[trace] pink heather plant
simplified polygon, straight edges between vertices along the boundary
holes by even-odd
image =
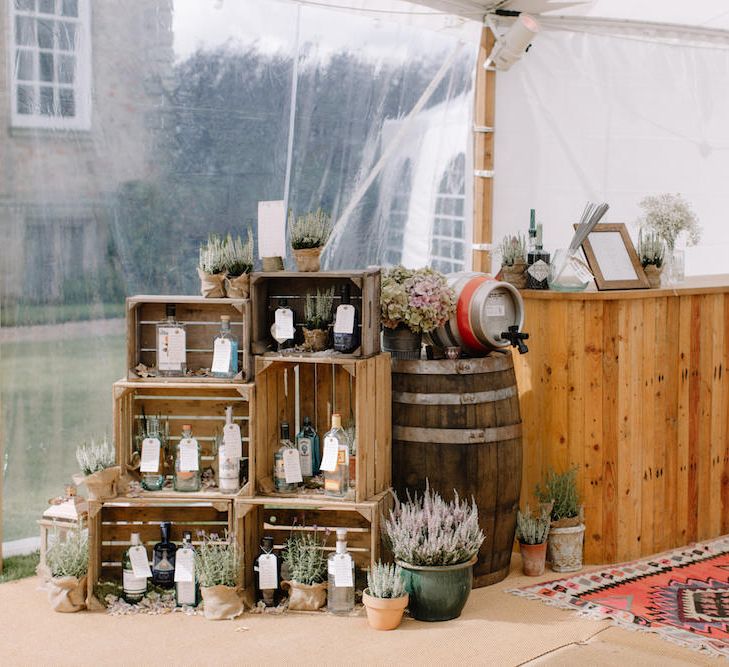
[[[456,300],[454,290],[448,285],[444,275],[430,268],[411,270],[397,266],[386,271],[382,279],[381,296],[381,314],[383,325],[389,328],[394,328],[401,324],[408,326],[414,333],[429,332],[445,323],[455,310]]]

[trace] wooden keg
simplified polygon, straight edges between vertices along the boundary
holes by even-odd
[[[436,361],[392,360],[393,485],[401,498],[405,497],[405,490],[423,492],[428,479],[431,487],[447,499],[452,499],[454,488],[463,499],[474,497],[478,506],[480,524],[486,537],[474,569],[474,587],[485,586],[503,580],[508,574],[514,537],[521,482],[522,460],[521,422],[517,389],[511,353],[507,351],[480,358]]]
[[[446,324],[429,334],[431,341],[438,347],[459,346],[466,352],[473,356],[483,356],[494,350],[509,348],[510,341],[500,336],[511,326],[516,326],[521,330],[523,326],[524,316],[523,300],[517,289],[509,283],[498,281],[487,274],[471,272],[451,273],[447,277],[449,285],[456,291],[457,305],[456,311]]]

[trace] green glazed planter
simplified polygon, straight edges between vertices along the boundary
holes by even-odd
[[[405,586],[410,598],[408,606],[411,617],[418,620],[431,622],[450,620],[459,617],[471,592],[473,578],[472,569],[477,559],[475,555],[471,560],[465,563],[447,566],[417,566],[399,561],[397,563],[401,567]]]

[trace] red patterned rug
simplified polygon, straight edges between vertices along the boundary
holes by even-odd
[[[694,545],[649,558],[590,572],[579,573],[572,577],[509,591],[515,594],[542,601],[554,606],[577,611],[581,614],[599,620],[612,620],[616,625],[629,629],[652,632],[678,644],[729,658],[729,538],[724,538]]]

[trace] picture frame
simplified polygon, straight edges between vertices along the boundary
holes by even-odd
[[[593,275],[598,290],[641,289],[648,289],[649,285],[636,250],[628,233],[627,226],[623,223],[611,223],[607,224],[597,224],[584,241],[582,247]]]

